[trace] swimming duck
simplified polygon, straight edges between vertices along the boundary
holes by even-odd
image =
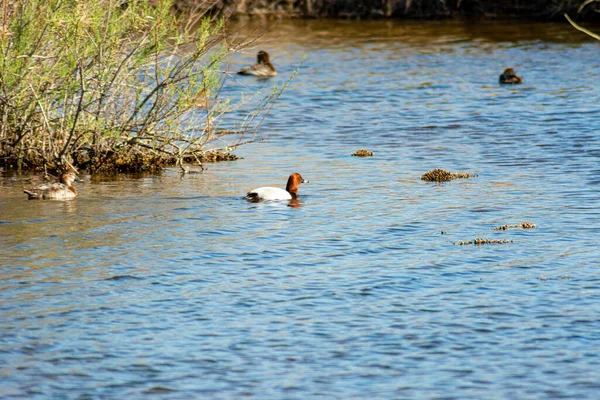
[[[252,75],[262,77],[266,77],[275,76],[277,73],[274,67],[271,63],[268,53],[264,51],[259,51],[257,54],[257,63],[251,66],[243,68],[237,72],[237,74],[244,75]]]
[[[48,185],[43,185],[39,187],[23,191],[28,195],[28,199],[41,199],[45,200],[49,199],[56,200],[66,200],[75,198],[78,194],[76,189],[73,186],[73,182],[78,179],[75,171],[71,170],[61,173],[60,179],[60,183],[56,183]]]
[[[245,198],[248,200],[257,202],[263,200],[291,200],[297,198],[298,186],[301,183],[309,183],[309,181],[303,179],[299,173],[294,173],[289,176],[286,188],[285,190],[273,187],[261,187],[248,192]]]
[[[515,72],[512,68],[507,68],[504,72],[499,78],[499,82],[502,84],[519,84],[523,83],[523,80],[521,76],[517,76]]]

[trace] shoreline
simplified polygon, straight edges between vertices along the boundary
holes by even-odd
[[[534,21],[567,22],[564,16],[565,12],[576,22],[600,22],[600,2],[593,2],[578,10],[583,1],[577,3],[565,2],[560,4],[547,0],[541,0],[525,3],[516,1],[428,0],[381,0],[377,1],[351,0],[340,2],[333,0],[290,0],[286,2],[271,0],[245,0],[241,1],[223,0],[215,2],[206,10],[199,0],[179,0],[174,2],[174,7],[179,11],[201,10],[214,14],[224,15],[229,19],[260,18],[265,19],[285,19],[292,18],[311,19],[330,18],[352,20],[370,19],[375,20],[381,19],[448,20]]]

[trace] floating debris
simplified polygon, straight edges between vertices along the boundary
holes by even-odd
[[[374,153],[365,149],[359,149],[361,150],[357,150],[354,154],[353,152],[352,156],[363,157],[370,157],[374,155]]]
[[[458,245],[468,245],[472,244],[476,245],[493,244],[499,244],[512,243],[513,241],[514,240],[500,239],[490,239],[476,238],[473,240],[469,240],[463,241],[453,242],[453,244]]]
[[[556,278],[554,278],[548,277],[544,275],[540,275],[538,279],[543,280],[541,281],[546,281],[550,279],[553,280],[559,279],[562,280],[568,280],[571,278],[568,276],[560,276]]]
[[[536,228],[538,227],[534,224],[530,222],[523,222],[525,223],[514,225],[505,225],[494,228],[494,231],[502,231],[510,229],[531,229]]]
[[[426,172],[426,173],[421,176],[421,180],[432,182],[443,182],[450,181],[454,179],[463,178],[463,179],[468,178],[475,177],[477,174],[463,173],[453,173],[443,169],[439,169],[437,168]]]

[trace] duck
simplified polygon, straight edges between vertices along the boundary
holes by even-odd
[[[499,82],[502,84],[519,84],[523,83],[523,80],[521,76],[516,75],[515,71],[511,68],[507,68],[504,72],[499,78]]]
[[[260,77],[268,77],[275,76],[277,73],[273,65],[271,64],[269,54],[262,50],[257,53],[257,63],[251,66],[240,69],[236,74],[245,75],[252,75]]]
[[[248,200],[254,202],[272,200],[293,200],[297,198],[298,187],[300,183],[309,183],[309,180],[304,180],[299,173],[293,173],[289,176],[285,191],[284,189],[273,187],[262,187],[251,190],[245,197]]]
[[[74,181],[79,180],[77,173],[72,169],[61,174],[59,180],[60,183],[55,183],[48,185],[44,185],[24,191],[28,196],[29,200],[35,199],[48,200],[68,200],[77,197],[78,193],[73,184]]]

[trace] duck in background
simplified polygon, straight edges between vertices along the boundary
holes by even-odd
[[[507,68],[504,72],[499,78],[499,82],[502,84],[519,84],[523,83],[523,80],[521,76],[516,75],[515,71],[511,68]]]
[[[237,72],[237,74],[244,75],[251,75],[261,77],[268,77],[275,76],[277,73],[274,67],[271,63],[268,53],[264,51],[259,51],[257,55],[257,63],[251,66],[243,68]]]
[[[298,187],[300,183],[309,183],[309,181],[303,179],[299,173],[294,173],[289,176],[285,190],[273,187],[262,187],[249,191],[245,197],[247,200],[255,202],[273,200],[292,200],[297,198]]]
[[[79,180],[77,173],[73,170],[69,170],[61,173],[59,180],[60,183],[55,183],[47,185],[43,185],[36,188],[23,191],[28,195],[28,199],[55,200],[68,200],[77,197],[78,193],[73,184],[74,181]]]

